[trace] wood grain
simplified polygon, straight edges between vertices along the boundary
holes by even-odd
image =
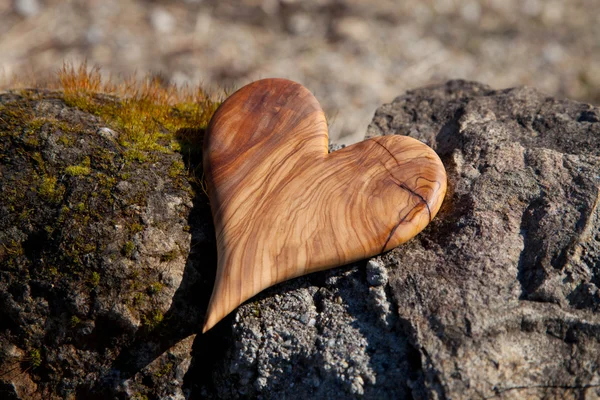
[[[215,226],[218,250],[218,266],[216,279],[203,329],[204,333],[243,302],[271,285],[306,274],[342,265],[389,250],[412,238],[428,224],[440,208],[446,189],[446,175],[442,163],[433,150],[417,140],[403,136],[386,136],[367,140],[328,154],[328,136],[325,116],[315,97],[302,85],[283,79],[265,79],[249,84],[235,93],[223,103],[212,118],[204,143],[204,168]]]

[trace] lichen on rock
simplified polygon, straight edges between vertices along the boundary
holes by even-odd
[[[0,393],[19,398],[82,398],[123,394],[161,397],[182,395],[183,371],[189,366],[194,332],[190,325],[199,320],[202,310],[191,307],[175,309],[174,303],[186,295],[182,288],[193,287],[201,278],[189,256],[192,244],[200,248],[210,242],[210,212],[207,199],[198,186],[194,172],[199,162],[201,136],[214,105],[206,110],[183,112],[187,105],[171,105],[156,98],[165,91],[158,86],[124,99],[96,93],[86,86],[96,76],[84,70],[63,71],[61,78],[71,77],[73,82],[57,91],[17,90],[0,94],[0,378],[5,383]],[[173,150],[173,143],[186,148],[185,156]],[[170,119],[170,126],[159,126],[162,117]],[[177,329],[174,341],[162,339]],[[138,351],[124,362],[118,356]],[[148,345],[143,351],[134,347],[140,342]],[[199,235],[189,226],[193,224],[204,232]],[[141,121],[135,126],[128,125],[137,117]],[[185,274],[188,286],[181,284]],[[147,94],[156,91],[154,98]],[[135,368],[124,368],[133,363]]]

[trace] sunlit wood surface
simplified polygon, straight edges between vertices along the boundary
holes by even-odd
[[[269,286],[302,275],[339,266],[389,250],[413,237],[428,224],[440,208],[446,189],[446,175],[442,163],[433,150],[415,139],[398,135],[373,138],[328,154],[328,136],[325,116],[316,98],[302,85],[283,79],[265,79],[247,85],[226,100],[212,118],[204,143],[204,168],[215,226],[218,250],[218,266],[216,279],[203,330],[207,331],[240,304]]]

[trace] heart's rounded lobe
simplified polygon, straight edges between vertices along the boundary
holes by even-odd
[[[314,96],[302,85],[283,79],[266,79],[249,84],[235,93],[222,104],[211,120],[204,143],[204,168],[216,232],[218,255],[217,275],[204,326],[205,332],[243,302],[269,286],[301,275],[342,265],[386,251],[410,239],[428,224],[440,208],[446,189],[446,175],[442,163],[433,150],[417,140],[404,136],[386,136],[367,140],[328,154],[327,124],[322,110]]]

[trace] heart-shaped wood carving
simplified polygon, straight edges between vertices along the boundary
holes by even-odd
[[[204,141],[203,162],[216,232],[218,255],[217,276],[203,328],[204,333],[243,302],[268,287],[292,278],[370,257],[395,247],[413,237],[427,225],[439,210],[446,191],[446,175],[443,165],[434,151],[419,141],[405,136],[387,136],[370,139],[328,154],[328,132],[325,116],[317,100],[306,88],[292,81],[281,79],[264,79],[250,84],[237,91],[222,104],[213,116]]]

